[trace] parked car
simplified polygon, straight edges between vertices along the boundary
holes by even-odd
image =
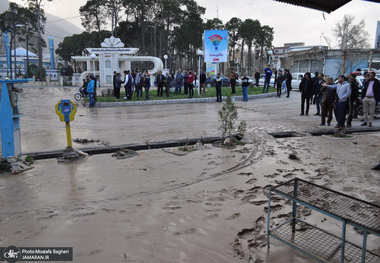
[[[264,86],[265,80],[265,74],[261,74],[260,76],[259,83],[260,86]],[[273,73],[272,76],[270,80],[270,81],[269,85],[274,87],[274,83],[275,79]]]
[[[209,88],[216,85],[216,75],[213,75],[211,76],[207,78],[206,77],[205,85]],[[222,75],[221,74],[222,82],[222,86],[230,86],[230,79]]]
[[[249,80],[249,85],[250,87],[255,84],[255,82],[254,78],[252,78],[248,76],[247,76]],[[236,84],[237,86],[241,86],[241,78],[244,76],[239,76],[238,80],[237,78]]]
[[[299,89],[299,86],[303,78],[305,73],[292,73],[292,77],[291,86],[293,89]],[[311,76],[312,78],[316,75],[312,73],[311,72]]]

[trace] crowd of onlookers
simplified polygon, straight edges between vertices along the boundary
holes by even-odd
[[[301,115],[309,116],[310,104],[316,104],[316,111],[315,116],[321,115],[321,121],[320,126],[330,126],[334,113],[337,123],[336,128],[341,130],[352,125],[352,120],[355,116],[359,107],[362,107],[364,116],[362,126],[368,126],[372,127],[373,123],[375,108],[380,99],[380,82],[375,76],[375,72],[364,72],[364,80],[361,94],[356,79],[357,75],[362,75],[360,70],[352,73],[347,76],[341,75],[335,84],[332,78],[326,76],[322,73],[316,72],[313,78],[309,72],[305,73],[303,78],[299,86],[299,90],[301,94]],[[124,87],[125,93],[124,99],[131,100],[134,93],[138,97],[142,97],[145,90],[145,100],[150,100],[149,93],[152,82],[157,88],[157,97],[162,97],[165,93],[166,97],[170,97],[170,92],[178,94],[185,94],[192,99],[194,95],[194,85],[198,79],[197,74],[190,69],[187,69],[183,72],[179,69],[176,74],[163,73],[159,71],[154,81],[151,80],[149,71],[129,70],[124,71],[123,78],[120,73],[114,72],[113,80],[114,96],[119,99],[121,87]],[[283,89],[287,94],[286,98],[290,96],[292,77],[288,69],[285,69],[283,74],[282,69],[273,71],[268,64],[264,70],[264,78],[263,93],[268,91],[273,73],[274,75],[274,87],[277,91],[277,97],[281,97]],[[233,68],[231,69],[230,78],[231,94],[236,94],[236,84],[239,79],[242,89],[243,97],[243,101],[248,101],[248,87],[255,84],[258,88],[261,75],[258,70],[254,75],[255,83],[245,74],[240,78]],[[91,74],[86,81],[84,79],[83,89],[86,88],[89,95],[90,103],[90,107],[94,107],[96,88],[96,78]],[[216,102],[222,102],[222,78],[219,72],[216,77]],[[199,80],[201,94],[206,92],[205,86],[206,78],[206,74],[202,68]]]
[[[154,84],[157,88],[157,97],[161,97],[165,94],[166,97],[170,97],[170,92],[174,92],[176,94],[182,94],[182,87],[184,92],[183,94],[187,94],[189,98],[193,98],[194,94],[194,84],[197,78],[196,74],[191,69],[187,69],[183,74],[180,69],[176,74],[166,72],[164,75],[161,70],[155,75]],[[114,94],[116,98],[120,98],[120,90],[124,85],[125,95],[124,99],[131,100],[135,92],[137,97],[142,97],[144,88],[146,101],[150,99],[149,94],[150,88],[152,83],[150,77],[150,73],[147,71],[142,72],[138,70],[131,70],[133,71],[125,70],[124,75],[123,80],[120,73],[114,72],[113,82]],[[200,77],[201,91],[205,92],[205,84],[206,76],[202,69]]]
[[[313,115],[321,115],[321,121],[320,126],[325,126],[327,117],[327,125],[330,126],[334,113],[337,123],[336,128],[342,130],[346,127],[351,127],[353,117],[356,117],[359,108],[362,107],[364,116],[362,126],[372,126],[376,104],[380,101],[380,82],[375,76],[375,72],[366,72],[362,75],[364,76],[363,86],[360,93],[359,85],[355,78],[361,74],[360,71],[349,73],[348,76],[340,75],[337,81],[334,83],[332,78],[328,77],[326,78],[323,73],[316,72],[313,79],[308,71],[304,76],[299,86],[299,90],[301,94],[301,111],[300,115],[309,115],[310,103],[316,104],[317,113]]]

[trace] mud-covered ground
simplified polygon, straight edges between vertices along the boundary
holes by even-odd
[[[33,169],[17,175],[0,174],[0,247],[13,245],[25,247],[47,246],[74,247],[74,262],[155,262],[315,262],[287,246],[271,238],[271,248],[268,253],[266,245],[268,187],[298,177],[373,203],[380,204],[380,173],[369,169],[380,161],[380,133],[354,134],[348,139],[339,139],[328,136],[306,136],[277,139],[266,133],[277,131],[296,131],[301,133],[315,128],[319,121],[318,117],[299,117],[299,94],[294,93],[292,98],[272,98],[235,103],[239,108],[239,118],[247,121],[246,145],[228,149],[207,145],[201,149],[182,156],[173,155],[160,149],[139,151],[139,155],[131,158],[119,160],[109,154],[89,156],[86,160],[72,163],[58,163],[55,159],[37,161]],[[74,137],[98,139],[110,144],[142,143],[146,140],[156,141],[218,135],[217,111],[221,105],[215,104],[164,105],[147,107],[142,106],[122,108],[92,109],[79,107],[77,120],[72,123]],[[24,151],[43,151],[63,148],[65,144],[63,126],[50,111],[31,105],[37,117],[27,116],[22,120],[23,144]],[[300,207],[298,211],[301,218],[341,236],[341,223],[316,212]],[[271,225],[275,226],[287,218],[291,209],[291,204],[275,195],[271,207]],[[380,238],[368,235],[368,249],[380,254]],[[346,232],[350,241],[360,245],[362,241],[362,235],[349,226]],[[71,90],[55,89],[51,96],[46,98],[46,105],[53,105],[59,97],[54,94],[66,95]],[[31,101],[37,101],[38,93],[33,88],[30,92]],[[300,159],[289,159],[289,154],[293,154]],[[353,126],[357,126],[361,123],[356,120]],[[310,113],[316,112],[313,106]],[[84,145],[73,144],[79,148]]]

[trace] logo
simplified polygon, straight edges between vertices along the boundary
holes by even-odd
[[[215,35],[210,36],[209,38],[213,45],[214,45],[215,49],[216,50],[217,50],[219,45],[223,39],[220,35],[215,34]]]
[[[6,261],[10,263],[14,263],[20,260],[21,258],[21,251],[18,247],[14,246],[8,246],[10,247],[6,247],[3,252],[3,256]]]

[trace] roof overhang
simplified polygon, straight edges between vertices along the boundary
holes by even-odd
[[[336,10],[346,4],[350,2],[352,0],[299,0],[273,0],[276,1],[291,4],[299,6],[305,7],[322,11],[329,13]],[[377,3],[380,3],[380,0],[366,0],[364,1],[369,1]]]

